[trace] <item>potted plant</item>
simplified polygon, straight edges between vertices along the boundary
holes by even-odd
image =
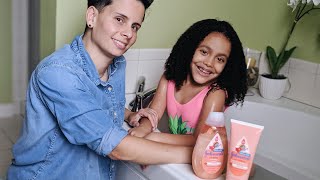
[[[320,0],[289,0],[288,6],[292,7],[295,13],[295,17],[293,21],[285,42],[282,47],[280,53],[277,55],[275,51],[271,46],[267,46],[266,50],[266,54],[270,72],[270,74],[262,74],[260,78],[259,88],[261,96],[267,99],[279,99],[283,94],[285,90],[287,82],[287,78],[283,74],[279,74],[279,72],[289,59],[292,54],[296,48],[296,45],[288,50],[286,50],[289,40],[298,22],[307,14],[315,10],[320,10],[316,6],[320,4]]]

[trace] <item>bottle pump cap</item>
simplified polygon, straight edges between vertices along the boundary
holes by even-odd
[[[224,117],[224,113],[222,112],[210,112],[207,118],[206,123],[207,124],[211,126],[219,127],[223,127],[225,126]]]

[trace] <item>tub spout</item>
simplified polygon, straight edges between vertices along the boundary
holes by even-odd
[[[144,89],[145,83],[145,77],[143,76],[141,76],[138,81],[138,85],[136,91],[136,96],[132,105],[131,111],[134,112],[135,112],[142,108],[142,98],[143,94],[142,94]]]
[[[134,100],[133,100],[129,103],[129,107],[131,107],[131,111],[134,112],[138,111],[139,109],[148,107],[152,100],[154,96],[156,91],[156,87],[149,89],[142,92],[140,92],[136,93],[136,96]]]

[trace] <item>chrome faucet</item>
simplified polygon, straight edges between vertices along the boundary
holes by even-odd
[[[139,109],[148,107],[148,106],[152,100],[154,95],[155,95],[156,89],[156,87],[149,89],[144,91],[145,81],[145,77],[140,77],[139,81],[138,82],[138,86],[136,91],[136,95],[135,99],[130,102],[129,105],[131,108],[132,106],[131,111],[134,112],[138,111]]]
[[[143,77],[140,77],[138,81],[138,85],[136,91],[136,96],[132,105],[132,107],[131,111],[134,112],[135,112],[142,108],[142,94],[144,89],[145,83],[145,77],[141,76]]]

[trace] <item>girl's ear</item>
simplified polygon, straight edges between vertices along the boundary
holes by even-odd
[[[86,13],[86,21],[87,25],[89,28],[93,28],[95,24],[97,15],[98,15],[98,11],[94,6],[90,6],[87,10]]]

